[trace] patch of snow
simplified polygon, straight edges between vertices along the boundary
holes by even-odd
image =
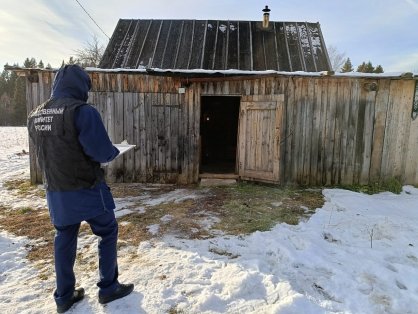
[[[154,206],[170,202],[179,203],[189,199],[196,199],[202,196],[196,191],[185,189],[176,189],[176,190],[168,192],[168,193],[161,195],[157,197],[153,197],[143,201],[143,204],[149,206]]]
[[[219,30],[223,33],[225,33],[227,29],[227,26],[223,24],[219,25]]]
[[[147,226],[147,228],[148,232],[152,234],[153,235],[154,235],[158,234],[160,226],[159,224],[152,224],[154,225]]]
[[[160,218],[161,222],[166,223],[170,222],[173,218],[173,216],[171,215],[164,215],[164,216]]]

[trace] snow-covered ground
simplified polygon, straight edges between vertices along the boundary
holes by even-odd
[[[135,283],[135,292],[127,297],[104,306],[98,304],[96,287],[97,273],[94,267],[88,271],[77,266],[77,276],[80,285],[86,289],[87,297],[73,308],[72,313],[169,313],[226,313],[315,313],[418,313],[418,189],[406,185],[401,194],[383,193],[372,196],[338,189],[327,189],[323,191],[326,202],[309,220],[296,226],[279,224],[269,232],[257,232],[247,236],[220,236],[205,240],[182,240],[169,236],[143,242],[137,247],[124,247],[119,251],[120,281]],[[54,288],[53,277],[41,281],[38,269],[25,258],[27,240],[0,230],[0,313],[53,313],[55,308],[51,294]],[[6,180],[29,177],[28,156],[19,154],[28,147],[26,128],[0,128],[0,204],[17,208],[26,206],[23,201],[7,192],[1,185]],[[96,238],[91,235],[80,236],[79,250],[87,262],[96,260]],[[130,198],[118,199],[119,206],[130,202]],[[179,194],[171,193],[169,197],[185,197],[181,190]],[[31,200],[36,204],[44,206],[43,200]],[[150,226],[149,231],[153,230],[156,226]]]

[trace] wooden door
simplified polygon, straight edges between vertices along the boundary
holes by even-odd
[[[241,104],[239,121],[238,150],[238,171],[240,179],[275,183],[279,183],[280,147],[280,134],[282,119],[282,115],[284,100],[284,95],[252,95],[241,97]]]

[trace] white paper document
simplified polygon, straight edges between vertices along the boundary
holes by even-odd
[[[128,144],[124,144],[120,143],[122,144],[113,144],[120,152],[121,153],[117,156],[119,156],[129,151],[135,147],[137,146],[135,145]]]
[[[123,143],[119,144],[113,144],[119,151],[120,152],[116,158],[114,160],[121,156],[127,152],[133,149],[136,145],[127,144]],[[108,163],[101,163],[101,166],[106,166],[111,162],[106,162]]]

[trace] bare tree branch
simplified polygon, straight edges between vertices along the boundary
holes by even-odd
[[[328,53],[332,69],[337,72],[340,72],[342,67],[346,60],[346,55],[343,51],[343,53],[339,52],[337,48],[336,47],[331,45],[331,46],[328,47]]]
[[[75,50],[75,53],[77,61],[83,66],[98,67],[100,61],[103,55],[105,47],[99,42],[98,38],[94,34],[91,41],[87,42],[85,46],[81,49],[79,49]]]

